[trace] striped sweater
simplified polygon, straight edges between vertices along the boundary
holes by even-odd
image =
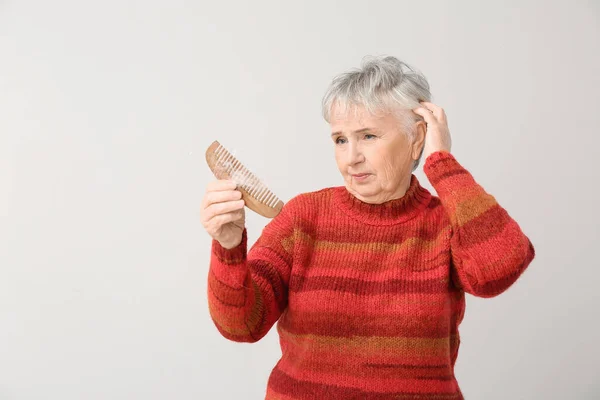
[[[208,299],[211,318],[224,338],[240,342],[259,341],[277,321],[282,357],[270,373],[265,399],[463,399],[454,371],[460,341],[458,328],[465,311],[465,292],[483,298],[500,294],[513,284],[533,259],[534,248],[519,226],[495,200],[449,152],[437,151],[426,159],[424,171],[439,197],[434,196],[412,175],[409,189],[403,197],[378,205],[361,202],[341,186],[299,195],[288,202],[278,216],[269,222],[248,253],[246,230],[239,246],[229,251],[213,240],[208,282]]]

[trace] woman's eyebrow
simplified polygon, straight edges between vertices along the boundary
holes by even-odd
[[[364,133],[369,131],[373,131],[373,129],[372,128],[364,128],[357,130],[352,133],[359,133],[357,134]],[[330,135],[333,136],[337,135],[341,135],[344,134],[340,131],[336,131],[338,132],[334,132]]]

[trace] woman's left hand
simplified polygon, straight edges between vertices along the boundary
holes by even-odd
[[[423,107],[416,108],[412,111],[423,117],[427,125],[427,128],[425,142],[422,159],[426,160],[428,156],[437,151],[445,151],[450,152],[451,148],[451,138],[448,126],[447,119],[445,112],[441,107],[429,102],[419,102]]]

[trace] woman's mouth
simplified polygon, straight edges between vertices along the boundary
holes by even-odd
[[[354,180],[358,182],[360,182],[364,181],[370,177],[372,175],[367,173],[363,173],[361,174],[353,174],[351,175]]]

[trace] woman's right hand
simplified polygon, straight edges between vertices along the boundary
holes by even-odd
[[[216,180],[208,184],[201,206],[201,220],[204,227],[211,237],[219,242],[221,246],[227,249],[231,249],[239,245],[242,240],[242,236],[245,225],[245,213],[244,206],[245,204],[240,191],[236,190],[237,184],[231,180]]]

